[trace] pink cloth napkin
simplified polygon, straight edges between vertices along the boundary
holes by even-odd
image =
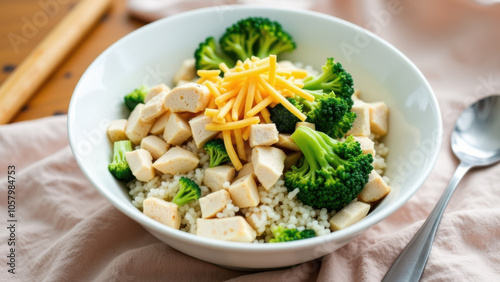
[[[454,122],[464,107],[490,93],[500,93],[500,5],[487,6],[467,0],[417,1],[397,1],[329,2],[323,1],[315,9],[334,15],[370,29],[393,44],[414,61],[428,79],[436,94],[442,111],[444,126],[443,146],[435,168],[423,187],[398,211],[339,250],[323,258],[288,269],[256,273],[244,272],[226,269],[189,257],[160,242],[141,227],[110,205],[92,186],[79,170],[68,146],[65,116],[53,117],[22,123],[0,126],[0,212],[2,225],[0,229],[0,281],[222,281],[379,281],[431,211],[447,184],[458,162],[451,152],[449,141]],[[500,281],[500,165],[471,171],[463,180],[448,206],[438,231],[431,254],[422,278],[423,281]],[[7,203],[8,183],[8,171],[15,171],[15,205],[13,217],[9,217],[9,207]],[[16,265],[9,265],[12,247]],[[14,267],[15,274],[7,272]],[[8,242],[15,242],[15,246],[9,246]]]

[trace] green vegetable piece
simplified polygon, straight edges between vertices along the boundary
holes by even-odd
[[[299,231],[296,229],[288,229],[282,226],[276,226],[271,230],[274,236],[274,238],[270,239],[269,242],[270,243],[286,242],[305,239],[310,238],[312,238],[316,236],[316,232],[314,230],[310,229],[305,229],[301,231]]]
[[[219,50],[213,37],[208,37],[205,41],[200,43],[194,54],[195,60],[195,66],[197,70],[202,70],[219,69],[219,65],[224,62],[231,69],[235,64],[234,60],[233,60],[227,55]]]
[[[186,177],[180,177],[179,182],[180,188],[178,192],[174,197],[172,201],[174,203],[180,207],[187,203],[200,198],[201,196],[201,191],[197,183],[192,180]]]
[[[351,135],[342,142],[331,138],[324,133],[313,130],[307,127],[299,127],[291,136],[304,155],[298,166],[295,166],[290,170],[285,173],[285,185],[290,192],[297,188],[300,190],[296,197],[305,204],[317,208],[324,208],[337,211],[341,209],[357,197],[368,181],[369,174],[373,169],[372,165],[373,158],[371,154],[363,155],[359,144]]]
[[[230,159],[225,147],[224,142],[222,139],[214,139],[207,141],[206,144],[205,143],[204,148],[208,153],[210,157],[210,163],[209,167],[214,167],[218,166],[222,163],[230,161]]]
[[[334,58],[328,58],[326,62],[322,67],[322,73],[316,76],[307,77],[304,81],[304,85],[303,89],[308,90],[321,90],[327,93],[334,91],[336,96],[341,98],[345,100],[349,106],[349,111],[353,103],[352,96],[354,92],[352,76],[344,69],[340,63],[335,62]]]
[[[128,163],[125,157],[125,153],[132,151],[132,144],[130,140],[125,140],[123,141],[118,141],[114,142],[113,155],[113,161],[108,165],[108,169],[116,179],[127,182],[131,180],[136,179],[132,173]]]
[[[147,94],[148,94],[149,90],[149,88],[143,85],[135,89],[130,93],[125,96],[124,99],[125,104],[130,111],[131,111],[140,103],[144,103],[144,99]]]

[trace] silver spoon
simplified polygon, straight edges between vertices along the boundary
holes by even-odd
[[[482,99],[465,109],[459,117],[451,136],[451,146],[454,153],[461,161],[443,194],[431,213],[420,229],[397,258],[385,276],[383,281],[418,281],[423,273],[433,242],[435,235],[443,213],[449,201],[459,182],[469,169],[475,167],[492,165],[500,160],[500,95],[494,95]]]

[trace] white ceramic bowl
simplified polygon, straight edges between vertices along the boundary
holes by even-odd
[[[288,266],[318,258],[343,246],[361,233],[397,210],[417,191],[427,178],[436,161],[441,142],[442,130],[441,116],[435,96],[427,81],[411,61],[395,48],[375,35],[357,26],[342,20],[314,12],[257,7],[234,6],[208,8],[176,15],[157,21],[129,34],[111,46],[92,63],[79,81],[72,98],[68,115],[68,128],[70,144],[80,168],[101,194],[118,209],[143,226],[156,237],[172,247],[194,257],[228,267],[262,269]],[[353,76],[356,88],[360,89],[365,101],[384,101],[390,109],[390,132],[383,140],[390,150],[387,160],[386,175],[392,179],[392,192],[363,220],[343,230],[306,240],[275,244],[251,244],[221,241],[200,237],[167,227],[145,216],[132,205],[126,188],[114,179],[107,169],[112,155],[111,145],[105,134],[107,123],[114,119],[126,117],[128,113],[122,103],[124,94],[141,84],[153,85],[163,82],[170,84],[173,74],[184,59],[192,57],[195,49],[202,40],[211,35],[219,37],[226,28],[238,20],[250,16],[260,16],[279,21],[297,42],[297,49],[291,54],[281,57],[309,64],[319,69],[328,57],[334,56]]]

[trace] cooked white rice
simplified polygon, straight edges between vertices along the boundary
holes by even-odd
[[[255,207],[240,209],[231,202],[220,212],[215,217],[220,218],[229,217],[237,215],[244,215],[257,232],[258,236],[254,243],[263,243],[272,238],[271,228],[276,225],[280,225],[290,228],[295,228],[302,230],[306,228],[315,230],[318,236],[331,233],[329,219],[335,212],[329,212],[325,209],[315,209],[302,203],[295,197],[299,191],[298,188],[288,193],[282,177],[272,188],[266,191],[259,187],[260,205]],[[202,197],[209,193],[210,189],[203,185],[204,173],[209,166],[209,156],[204,149],[198,149],[192,139],[182,147],[192,152],[199,157],[200,161],[199,167],[185,174],[172,175],[168,174],[160,174],[147,183],[136,180],[128,184],[133,205],[142,210],[143,201],[150,196],[171,201],[179,189],[179,180],[183,175],[193,180],[201,187]],[[201,210],[198,201],[193,201],[179,208],[179,212],[182,218],[180,230],[196,234],[196,219],[201,217]],[[372,136],[375,142],[376,154],[373,165],[375,170],[382,175],[386,166],[385,158],[389,151],[387,147]],[[390,181],[385,176],[383,180]]]

